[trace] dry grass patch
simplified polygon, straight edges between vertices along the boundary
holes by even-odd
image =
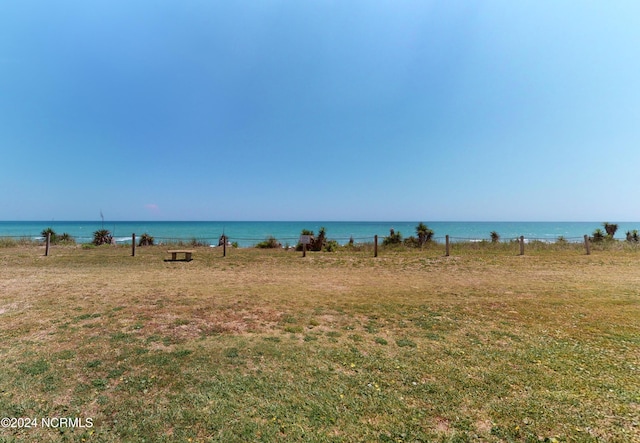
[[[631,441],[639,437],[640,371],[640,254],[637,250],[596,251],[588,257],[575,248],[540,248],[521,258],[507,246],[500,248],[456,245],[450,258],[434,247],[422,251],[382,250],[377,260],[367,251],[301,254],[276,250],[231,250],[225,259],[213,248],[195,248],[193,262],[165,262],[166,251],[160,247],[139,248],[135,258],[123,247],[94,248],[54,247],[49,258],[37,247],[0,248],[0,359],[0,411],[3,416],[90,416],[96,421],[92,429],[3,429],[0,438],[33,441],[178,441],[470,441],[535,441],[553,438],[574,441]]]

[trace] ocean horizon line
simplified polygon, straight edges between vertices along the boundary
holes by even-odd
[[[329,223],[412,223],[416,222],[431,223],[597,223],[601,225],[606,222],[609,223],[640,223],[640,220],[607,220],[603,221],[595,220],[499,220],[439,220],[417,219],[413,220],[407,219],[372,220],[358,219],[351,220],[311,219],[265,220],[253,220],[249,219],[237,220],[206,220],[168,219],[164,220],[142,219],[121,219],[115,220],[85,219],[1,219],[0,223],[320,223],[324,222]]]

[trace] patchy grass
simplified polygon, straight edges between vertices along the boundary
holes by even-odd
[[[596,250],[588,257],[579,246],[532,245],[525,256],[518,256],[518,246],[508,244],[454,245],[449,258],[435,245],[422,250],[382,249],[377,259],[367,250],[345,250],[334,253],[299,253],[276,250],[233,249],[225,259],[217,249],[196,247],[193,262],[165,262],[166,247],[138,248],[134,258],[127,247],[53,247],[48,258],[39,246],[17,245],[0,249],[0,417],[65,417],[92,418],[92,428],[0,428],[1,441],[232,441],[540,441],[631,441],[640,439],[640,250],[626,247]]]

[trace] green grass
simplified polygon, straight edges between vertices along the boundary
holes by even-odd
[[[230,250],[226,258],[212,248],[196,248],[193,262],[164,262],[166,247],[138,248],[134,258],[127,247],[54,247],[47,258],[39,246],[17,246],[0,249],[0,417],[67,417],[92,418],[93,428],[0,429],[0,441],[137,441],[170,442],[320,441],[333,442],[368,441],[410,442],[421,441],[601,441],[624,442],[640,440],[640,251],[626,245],[602,246],[587,257],[580,245],[532,245],[521,258],[517,244],[455,245],[449,258],[438,244],[421,250],[381,249],[378,259],[368,250],[344,250],[333,253],[300,253],[275,250]]]

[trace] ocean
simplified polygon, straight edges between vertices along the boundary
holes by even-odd
[[[418,221],[387,221],[381,222],[339,221],[133,221],[0,221],[0,237],[40,239],[43,229],[52,228],[57,234],[68,233],[80,243],[91,243],[95,230],[108,229],[119,243],[129,243],[133,232],[139,237],[145,233],[152,235],[157,243],[181,240],[188,241],[193,239],[216,246],[223,232],[231,242],[237,242],[240,247],[250,247],[272,236],[283,244],[295,245],[303,228],[317,233],[324,226],[328,238],[345,245],[352,237],[356,243],[372,242],[375,235],[381,239],[389,235],[390,229],[400,232],[404,238],[414,235]],[[585,234],[591,235],[598,228],[603,229],[602,222],[433,222],[423,221],[433,232],[436,241],[444,242],[445,236],[449,235],[452,242],[489,240],[491,231],[497,232],[503,242],[523,236],[529,241],[536,240],[552,242],[561,237],[571,242],[581,242]],[[640,230],[640,222],[619,222],[615,238],[624,239],[627,231]]]

